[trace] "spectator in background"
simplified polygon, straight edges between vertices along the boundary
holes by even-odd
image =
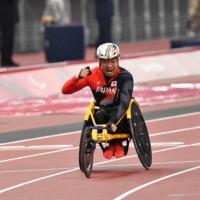
[[[1,39],[1,46],[1,66],[4,67],[15,67],[19,66],[19,65],[15,63],[12,59],[14,43],[15,23],[19,21],[18,14],[17,1],[15,0],[0,0],[0,19]]]
[[[42,24],[41,29],[42,33],[44,30],[44,26],[42,25],[53,24],[65,24],[70,23],[70,4],[69,0],[46,0],[44,11],[42,17]]]
[[[200,0],[190,0],[189,18],[188,25],[188,29],[189,29],[188,33],[189,37],[194,37],[196,36],[195,29],[195,22],[196,18],[198,15],[199,13],[200,15]]]
[[[105,43],[110,43],[111,41],[111,37],[112,23],[112,19],[114,12],[113,1],[111,0],[95,0],[96,20],[97,19],[99,27],[99,35],[96,44],[96,48],[102,44]]]

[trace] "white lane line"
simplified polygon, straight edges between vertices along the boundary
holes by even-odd
[[[191,144],[191,146],[200,146],[200,143],[195,143],[197,144]]]
[[[170,146],[178,146],[186,144],[183,142],[158,142],[156,143],[151,143],[152,148],[153,147],[157,147]]]
[[[130,156],[128,156],[120,158],[114,160],[110,160],[99,163],[93,164],[93,166],[97,166],[103,164],[117,161],[131,158],[136,157],[138,157],[137,153],[136,155]],[[178,146],[170,148],[164,149],[153,151],[151,152],[153,153],[157,153],[167,151],[176,149],[183,148],[191,146],[192,145],[181,145],[183,146]]]
[[[19,187],[35,182],[49,178],[60,175],[71,172],[78,170],[80,170],[79,168],[76,168],[62,172],[54,174],[47,176],[46,176],[36,179],[30,181],[15,185],[11,187],[6,188],[2,190],[0,190],[0,193],[4,193],[5,192]],[[117,161],[130,158],[132,157],[136,157],[138,155],[133,155],[135,156],[129,156],[121,158],[119,158],[115,160],[113,160],[101,162],[94,164],[92,165],[95,166],[100,165],[106,163]],[[166,151],[174,149],[186,147],[191,146],[189,145],[184,145],[186,146],[182,146],[166,149],[155,151],[152,153],[163,152],[161,151]]]
[[[27,156],[25,156],[14,158],[9,159],[5,160],[1,160],[0,163],[3,163],[11,161],[23,159],[33,157],[45,155],[50,154],[56,153],[64,151],[77,149],[80,147],[72,147],[74,148],[70,148],[58,150],[49,152],[42,153],[29,155]],[[168,149],[170,150],[178,148],[186,147],[191,146],[198,146],[199,144],[200,143],[196,143],[194,144],[184,145],[178,146],[171,148]],[[135,156],[129,156],[121,158],[121,159],[125,159],[137,156],[138,155],[133,155]],[[152,151],[152,153],[160,152],[165,151],[166,151],[165,149],[163,150]],[[113,160],[109,161],[105,161],[104,163],[111,162],[113,162]]]
[[[35,146],[0,146],[0,151],[3,150],[34,150],[49,149],[61,149],[66,148],[64,149],[71,147],[73,147],[73,145],[39,145]]]
[[[169,131],[158,133],[151,134],[148,136],[152,137],[160,135],[168,134],[173,133],[181,132],[185,131],[192,130],[200,129],[200,126],[195,126],[197,127],[192,127],[188,128],[180,129]]]
[[[0,171],[1,174],[6,173],[16,173],[33,172],[50,171],[52,171],[67,170],[74,169],[74,167],[67,167],[69,168],[65,167],[67,168],[53,168],[39,169],[19,170],[14,170]],[[190,161],[186,161],[172,162],[164,162],[152,163],[152,165],[167,165],[176,164],[180,164],[182,165],[184,163],[199,163],[200,161],[200,160],[194,160]],[[134,164],[118,165],[111,165],[99,166],[95,166],[94,170],[95,169],[104,168],[114,168],[123,167],[127,168],[125,167],[141,166],[141,163],[137,163],[139,164]]]
[[[164,162],[156,163],[152,163],[152,165],[167,165],[176,164],[180,164],[182,165],[184,163],[199,163],[200,161],[200,160],[194,160],[192,161],[186,161],[172,162]],[[141,163],[137,163],[139,164],[133,164],[119,165],[111,165],[99,166],[95,166],[94,170],[95,169],[102,168],[107,168],[122,167],[126,167],[131,166],[129,167],[136,166],[141,166]]]
[[[77,131],[76,131],[64,133],[57,134],[48,136],[39,137],[28,139],[27,139],[16,141],[4,143],[0,143],[0,146],[11,144],[19,143],[24,142],[33,141],[37,140],[46,139],[50,138],[63,136],[68,135],[76,134],[79,133],[80,135],[81,130]]]
[[[168,196],[179,197],[192,196],[200,196],[200,194],[171,194]]]
[[[40,137],[38,138],[23,140],[13,142],[5,143],[1,143],[0,146],[11,144],[19,143],[24,142],[38,140],[45,139],[53,137],[57,137],[67,135],[75,134],[79,133],[79,135],[81,131],[74,131],[76,132],[71,132],[59,134],[51,136]],[[163,132],[151,134],[150,133],[149,137],[152,137],[160,135],[175,133],[185,131],[191,130],[200,129],[200,126],[196,126],[198,127],[191,127],[183,129],[179,129],[170,131]]]
[[[137,191],[148,186],[161,181],[172,177],[177,176],[181,174],[189,172],[195,170],[200,169],[200,166],[199,166],[185,170],[181,171],[180,172],[169,175],[155,180],[139,186],[131,190],[130,190],[114,199],[115,200],[120,200]]]
[[[50,154],[57,153],[59,152],[71,150],[77,149],[80,147],[72,147],[74,148],[70,148],[58,150],[49,152],[42,153],[36,154],[25,156],[14,158],[9,159],[5,160],[1,160],[0,163],[4,163],[7,162],[17,160],[28,158],[39,156]]]
[[[76,168],[66,171],[50,175],[51,176],[40,177],[42,178],[32,180],[32,181],[25,182],[11,187],[0,190],[0,193],[4,193],[5,192],[22,186],[35,182],[45,179],[49,178],[63,174],[78,170],[80,170],[79,168]],[[39,137],[37,138],[24,140],[0,144],[1,145],[17,143],[21,142],[30,141],[41,139],[51,138],[52,137],[56,137],[64,135],[68,135],[73,134],[80,133],[80,131],[73,131],[75,132],[64,133],[51,136]],[[134,157],[138,156],[136,155],[133,156],[125,157],[115,160],[107,161],[99,163],[94,164],[94,166],[98,165],[115,161],[117,161]],[[33,157],[39,155],[43,155],[43,152],[42,154],[37,154],[29,156],[22,157],[11,159],[6,160],[4,161],[0,161],[0,163],[3,162],[14,160],[16,160],[29,157]],[[185,145],[185,146],[176,147],[168,149],[170,150],[174,149],[179,148],[187,147],[189,145]],[[61,151],[65,151],[63,150],[57,150],[59,151],[48,152],[44,153],[44,154],[55,153]],[[165,151],[169,150],[167,149],[163,150],[165,149],[157,151],[151,153],[154,153],[163,151],[167,150]],[[194,114],[183,115],[185,116],[189,116],[195,114],[193,113]],[[158,121],[158,119],[154,119],[156,120],[151,120],[150,122],[154,121]],[[184,116],[182,115],[178,115],[180,116],[176,116],[176,118],[179,117]],[[163,118],[163,120],[166,119],[168,118]],[[197,144],[192,144],[195,145]],[[73,149],[75,149],[74,147]],[[68,148],[67,150],[69,150]]]
[[[179,115],[168,117],[159,118],[159,119],[148,120],[145,122],[151,122],[160,121],[166,120],[170,119],[168,120],[182,117],[186,117],[196,115],[200,115],[200,112],[195,112],[193,113]]]
[[[61,172],[47,176],[46,176],[36,179],[30,181],[15,185],[11,187],[6,188],[2,190],[0,190],[0,194],[13,189],[26,185],[39,181],[49,178],[53,177],[67,173],[72,172],[77,170],[81,170],[79,168],[75,168],[73,169]]]
[[[26,150],[24,151],[30,150],[28,151],[33,150],[38,150],[45,149],[43,150],[56,149],[64,149],[69,148],[74,146],[72,145],[39,145],[35,146],[2,146],[0,147],[0,151],[13,151],[20,150],[18,151]],[[177,146],[184,145],[184,142],[160,142],[156,143],[151,143],[151,146],[154,147],[173,146]],[[129,145],[130,148],[134,148],[134,144],[132,143],[130,144]],[[100,149],[101,148],[97,146],[96,148]]]
[[[57,135],[46,136],[40,137],[29,139],[27,139],[16,141],[4,143],[0,143],[0,146],[9,144],[13,144],[23,142],[32,141],[37,140],[50,138],[54,137],[58,137],[67,135],[76,134],[78,133],[79,135],[81,132],[81,130],[76,131],[71,132],[56,134]],[[178,115],[170,117],[159,118],[159,119],[148,120],[144,121],[149,123],[151,122],[155,122],[165,120],[177,118],[190,116],[195,115],[199,115],[200,113],[200,112],[196,112],[187,114],[179,115]],[[151,133],[150,137],[152,135]]]
[[[34,172],[49,171],[54,171],[63,170],[67,170],[74,169],[74,167],[70,167],[68,168],[56,168],[42,169],[36,169],[22,170],[16,170],[4,171],[0,171],[1,174],[6,173],[19,173],[30,172]]]

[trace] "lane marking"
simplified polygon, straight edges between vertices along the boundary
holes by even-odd
[[[168,134],[173,133],[181,132],[185,131],[192,130],[200,129],[200,126],[195,126],[197,127],[192,127],[188,128],[180,129],[169,131],[158,133],[151,134],[148,136],[152,137],[160,135]]]
[[[79,147],[72,147],[74,148],[70,148],[58,150],[49,152],[42,153],[36,154],[25,156],[14,158],[9,159],[5,160],[1,160],[0,163],[2,163],[11,161],[23,159],[33,157],[44,155],[56,153],[69,150],[79,149]],[[194,144],[184,145],[178,146],[171,148],[168,149],[170,150],[178,148],[193,146],[198,146],[200,143],[196,143]],[[119,159],[125,159],[133,157],[134,157],[138,156],[136,155],[133,156],[129,156],[121,158]],[[165,151],[166,151],[165,149],[163,150],[152,151],[152,153],[160,152]],[[103,163],[112,162],[113,162],[113,160],[109,160],[111,161],[106,161]],[[93,165],[95,165],[94,163]]]
[[[197,144],[191,144],[191,146],[200,146],[200,143],[195,143]]]
[[[186,161],[172,162],[164,162],[156,163],[152,163],[152,165],[166,165],[171,164],[169,165],[173,164],[177,164],[190,163],[196,163],[200,162],[200,160],[196,160],[192,161]],[[129,167],[134,166],[139,166],[137,165],[141,166],[141,163],[137,163],[139,164],[133,164],[119,165],[111,165],[99,166],[95,166],[95,170],[97,168],[104,168],[113,167],[111,168],[118,167],[124,167],[131,166]]]
[[[162,121],[168,119],[166,120],[170,119],[168,120],[182,117],[186,117],[194,115],[200,115],[200,112],[195,112],[193,113],[178,115],[169,117],[157,118],[159,119],[146,120],[146,122],[147,122]]]
[[[4,143],[0,143],[0,147],[1,146],[9,144],[12,144],[24,142],[33,141],[43,139],[47,139],[55,137],[59,137],[62,136],[75,134],[79,133],[80,135],[81,130],[79,131],[75,131],[64,133],[57,134],[48,136],[37,137],[35,138],[27,139],[16,141]]]
[[[75,168],[73,169],[58,173],[43,177],[26,182],[1,190],[0,189],[0,193],[2,193],[19,187],[35,182],[45,179],[49,178],[63,174],[71,172],[78,170],[80,170],[79,168]],[[80,133],[80,131],[73,131],[75,132],[64,133],[51,136],[47,136],[35,138],[33,139],[29,139],[18,141],[13,142],[5,143],[0,144],[1,145],[17,143],[27,141],[31,141],[40,139],[44,139],[53,137],[57,137],[63,135],[68,135],[73,134]],[[27,156],[11,159],[6,160],[2,161],[0,161],[0,163],[3,162],[14,160],[16,160],[24,158],[33,157],[38,155],[42,155],[59,152],[64,151],[64,150],[57,150],[57,151],[42,153],[43,154],[38,154]],[[132,156],[122,158],[115,160],[107,161],[99,163],[94,164],[94,166],[100,165],[106,163],[117,161],[134,157],[138,156],[136,155]],[[181,146],[172,148],[155,151],[151,152],[154,153],[160,152],[164,151],[171,150],[179,148],[188,147],[188,145],[185,145]],[[149,121],[151,122],[154,121],[158,121],[158,119],[154,120]],[[195,144],[191,144],[194,146],[198,145],[199,143]],[[195,114],[193,113],[193,114],[185,115],[183,116],[187,116]],[[72,149],[76,149],[76,147],[74,148],[70,148]],[[71,149],[67,149],[65,150],[70,150]],[[164,118],[162,119],[166,119],[168,118]],[[176,118],[178,117],[177,115]],[[180,115],[179,116],[180,118]],[[170,132],[171,134],[171,131]]]
[[[13,144],[23,142],[32,141],[37,140],[50,138],[54,137],[58,137],[68,135],[75,134],[79,133],[80,134],[82,130],[80,130],[71,132],[57,134],[55,135],[47,136],[39,137],[28,139],[27,139],[16,141],[4,143],[0,143],[0,146],[8,144]],[[178,115],[170,117],[166,117],[157,119],[149,120],[145,120],[145,122],[154,122],[164,120],[172,119],[177,118],[190,116],[195,115],[199,115],[200,113],[200,112],[195,112],[193,113],[186,114],[180,115]],[[151,133],[150,137],[152,135]]]
[[[34,150],[49,149],[61,149],[66,148],[73,147],[73,145],[38,145],[36,146],[2,146],[0,147],[0,151],[3,150]]]
[[[151,145],[152,147],[156,147],[171,146],[176,146],[185,145],[185,143],[183,142],[159,142],[153,143],[152,141]],[[129,143],[129,147],[135,147],[133,143],[133,141],[130,145]]]
[[[42,169],[36,169],[22,170],[16,170],[4,171],[0,171],[0,173],[18,173],[31,172],[35,172],[48,171],[52,171],[63,170],[67,170],[72,169],[75,167],[71,167],[67,168],[56,168]]]
[[[18,150],[22,151],[22,150],[24,151],[31,150],[52,149],[61,149],[65,148],[63,149],[69,148],[74,146],[72,145],[38,145],[36,146],[2,146],[0,147],[0,151],[13,151]],[[184,145],[184,142],[160,142],[156,143],[151,143],[151,146],[154,147],[172,146],[174,146]],[[129,147],[133,148],[134,146],[134,144],[132,143],[128,145],[130,146]],[[100,148],[98,145],[96,148],[100,149]]]
[[[21,170],[12,170],[4,171],[0,171],[1,174],[6,173],[17,173],[32,172],[36,172],[40,171],[38,172],[45,171],[50,171],[67,170],[75,168],[73,167],[67,167],[69,168],[65,167],[67,168],[53,168],[41,169],[37,169]],[[194,160],[190,161],[186,161],[172,162],[166,162],[154,163],[151,165],[167,165],[176,164],[180,164],[182,165],[184,163],[199,163],[200,161],[200,160]],[[141,163],[137,163],[139,164],[134,164],[118,165],[111,165],[99,166],[95,166],[95,169],[104,168],[126,167],[141,166]]]
[[[71,172],[78,170],[80,170],[79,168],[75,168],[70,170],[65,171],[50,175],[46,176],[36,179],[34,179],[30,181],[15,185],[11,187],[6,188],[2,190],[0,190],[0,194],[13,189],[26,185],[39,181],[49,178],[50,178],[60,175]]]
[[[9,159],[5,160],[1,160],[0,163],[3,163],[11,161],[23,159],[28,158],[39,156],[44,155],[56,153],[64,151],[72,150],[80,148],[78,147],[72,147],[74,148],[70,148],[58,150],[49,152],[42,153],[36,154],[25,156],[14,158]]]
[[[170,194],[172,195],[168,195],[171,196],[179,197],[182,196],[200,196],[200,194]]]
[[[200,169],[200,166],[199,166],[192,168],[178,172],[179,173],[176,173],[166,176],[163,177],[147,183],[139,186],[131,190],[130,190],[114,199],[115,200],[120,200],[137,191],[143,188],[153,184],[169,178],[180,175],[181,174],[189,172],[195,170]]]
[[[50,175],[46,176],[36,179],[19,184],[6,188],[2,190],[0,190],[0,193],[3,193],[10,190],[26,185],[32,183],[42,180],[56,176],[71,172],[78,170],[80,170],[79,168],[75,168],[70,170],[65,171]],[[95,166],[100,165],[106,163],[117,161],[130,158],[138,156],[136,155],[132,156],[129,156],[121,158],[119,158],[115,160],[113,160],[101,162],[100,162],[92,165]],[[162,152],[162,151],[166,151],[170,150],[175,149],[186,147],[190,146],[189,145],[186,145],[182,146],[176,147],[160,150],[151,152],[153,153]],[[60,150],[58,151],[62,151],[64,150]]]
[[[182,142],[159,142],[155,143],[151,143],[152,148],[153,147],[157,147],[170,146],[176,146],[183,145],[186,143]]]

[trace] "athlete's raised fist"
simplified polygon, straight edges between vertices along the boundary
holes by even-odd
[[[75,76],[79,79],[84,78],[87,76],[91,75],[92,73],[89,66],[85,67],[87,68],[81,69],[81,70],[77,76]]]

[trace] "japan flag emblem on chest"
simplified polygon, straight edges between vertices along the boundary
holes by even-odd
[[[117,86],[117,81],[112,81],[111,84],[111,86],[114,86],[112,87]]]

